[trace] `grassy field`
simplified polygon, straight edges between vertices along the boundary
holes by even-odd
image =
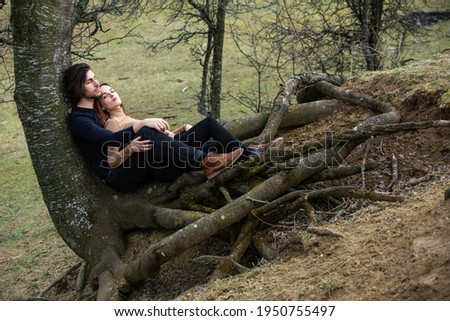
[[[61,266],[61,262],[47,262],[46,254],[56,250],[64,252],[69,261],[74,258],[56,232],[48,214],[34,173],[16,108],[13,103],[4,103],[0,109],[0,257],[2,277],[0,279],[0,300],[11,299],[10,285],[22,282],[24,277],[30,270],[39,269],[41,276],[24,287],[31,296],[53,279]],[[200,67],[193,61],[188,47],[184,46],[152,56],[149,51],[130,38],[106,46],[98,50],[98,56],[106,59],[88,62],[101,81],[107,82],[119,92],[129,113],[136,117],[164,117],[175,127],[186,122],[194,123],[203,118],[196,110],[195,92],[199,89],[200,75]],[[223,92],[236,92],[240,89],[248,91],[254,86],[255,75],[252,69],[237,64],[238,58],[229,38],[226,44],[224,67],[224,85]],[[418,59],[424,58],[450,47],[450,23],[446,22],[432,27],[446,36],[425,46],[422,41],[417,40],[414,47],[410,48],[412,56]],[[222,114],[224,119],[230,119],[241,116],[250,111],[229,100],[224,100]],[[142,33],[146,32],[148,37],[158,37],[159,21],[146,21],[139,27]],[[273,98],[278,89],[278,78],[274,77],[270,94]]]

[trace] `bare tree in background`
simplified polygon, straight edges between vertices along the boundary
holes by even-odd
[[[163,47],[172,49],[179,44],[194,40],[198,40],[199,45],[192,45],[191,50],[194,56],[202,67],[202,74],[201,87],[198,97],[198,110],[201,114],[211,116],[216,118],[220,118],[222,81],[222,60],[226,21],[227,7],[231,1],[227,0],[205,0],[201,1],[193,0],[169,1],[154,2],[147,8],[154,13],[169,13],[168,26],[173,26],[172,35],[160,41],[148,44],[151,48],[155,49]]]
[[[404,44],[406,36],[414,30],[404,23],[403,17],[412,10],[412,5],[401,0],[387,2],[378,0],[307,2],[282,0],[272,4],[264,16],[253,15],[250,19],[256,25],[258,37],[264,38],[259,43],[267,43],[272,45],[269,51],[273,53],[276,58],[268,63],[269,68],[276,68],[282,82],[288,75],[303,71],[315,71],[328,72],[336,74],[351,74],[363,70],[377,70],[382,67],[384,58],[388,56],[384,47],[386,41],[392,42],[394,47],[401,49],[400,43]],[[235,28],[235,37],[242,41],[246,31]],[[246,35],[248,39],[255,35]]]

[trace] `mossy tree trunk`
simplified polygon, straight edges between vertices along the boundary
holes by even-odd
[[[107,195],[112,193],[89,171],[72,142],[67,123],[68,111],[60,90],[60,77],[64,69],[70,65],[70,48],[72,36],[72,24],[76,15],[75,8],[76,1],[56,0],[43,2],[35,0],[18,0],[12,2],[11,14],[14,42],[14,64],[16,88],[14,97],[27,142],[32,162],[46,206],[57,231],[71,249],[90,264],[95,265],[112,246],[115,251],[123,249],[122,232],[114,221],[109,218],[111,210],[106,206]]]

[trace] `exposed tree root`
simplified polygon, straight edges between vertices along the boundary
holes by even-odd
[[[77,301],[81,301],[83,297],[83,292],[86,285],[86,278],[87,264],[86,262],[82,262],[81,266],[78,273],[77,278],[75,289],[76,295],[76,299]]]
[[[39,293],[37,297],[37,299],[44,299],[44,296],[54,287],[62,283],[67,285],[67,281],[68,277],[82,265],[82,262],[78,262],[66,270],[63,275],[56,279]]]
[[[250,245],[253,234],[256,228],[259,223],[254,217],[248,215],[247,219],[240,229],[240,232],[236,240],[233,245],[231,253],[222,261],[217,265],[215,270],[212,274],[209,279],[211,281],[225,277],[231,274],[231,269],[234,265],[229,262],[239,263]]]
[[[227,262],[226,264],[231,261],[231,266],[237,270],[241,273],[250,271],[251,270],[242,265],[232,260],[228,257],[205,255],[206,256],[201,256],[193,259],[191,260],[197,263],[208,264],[212,263],[215,264],[220,264],[225,261]]]
[[[314,102],[289,105],[286,110],[279,126],[280,129],[285,128],[297,127],[311,123],[331,114],[338,109],[338,100],[323,100]],[[269,117],[268,112],[264,112],[250,115],[230,121],[224,124],[225,127],[237,137],[242,140],[245,140],[257,136],[262,132]]]
[[[267,231],[257,231],[253,237],[252,243],[254,247],[262,257],[268,260],[272,260],[276,258],[277,257],[279,253],[279,249],[275,248],[270,244],[273,243],[273,239],[267,233]]]
[[[273,210],[288,202],[299,200],[301,202],[306,202],[309,200],[314,198],[331,196],[338,197],[364,198],[376,201],[402,201],[405,199],[401,196],[396,196],[367,191],[351,186],[342,186],[338,187],[333,187],[325,189],[313,191],[297,191],[291,192],[257,209],[253,210],[253,214],[261,216],[263,214]]]

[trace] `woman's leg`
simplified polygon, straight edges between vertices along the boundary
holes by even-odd
[[[201,150],[177,140],[171,138],[157,130],[145,127],[136,134],[140,136],[144,139],[149,139],[153,144],[153,148],[147,152],[148,156],[148,165],[150,172],[152,178],[159,181],[170,181],[176,178],[183,173],[193,171],[203,170],[205,175],[209,176],[234,163],[242,153],[242,149],[237,149],[232,153],[208,155]]]
[[[181,133],[178,137],[179,140],[191,146],[204,150],[213,148],[217,152],[223,152],[228,153],[237,148],[242,148],[246,149],[245,145],[229,131],[213,118],[208,117],[193,126],[189,131]]]
[[[175,140],[160,132],[153,128],[143,127],[136,135],[153,142],[153,148],[148,153],[148,166],[151,170],[152,174],[156,171],[161,170],[159,171],[167,172],[169,176],[166,180],[171,180],[182,173],[201,169],[201,161],[206,155],[202,151],[177,140]]]
[[[175,140],[160,132],[151,128],[145,127],[137,132],[135,136],[140,136],[145,140],[151,140],[154,146],[148,152],[134,153],[122,166],[112,169],[105,180],[108,184],[115,189],[123,192],[127,192],[137,188],[142,185],[145,181],[151,180],[162,181],[169,181],[173,180],[185,172],[200,170],[204,170],[206,175],[211,175],[231,164],[239,157],[242,151],[238,150],[232,153],[209,156],[202,151],[177,140]]]

